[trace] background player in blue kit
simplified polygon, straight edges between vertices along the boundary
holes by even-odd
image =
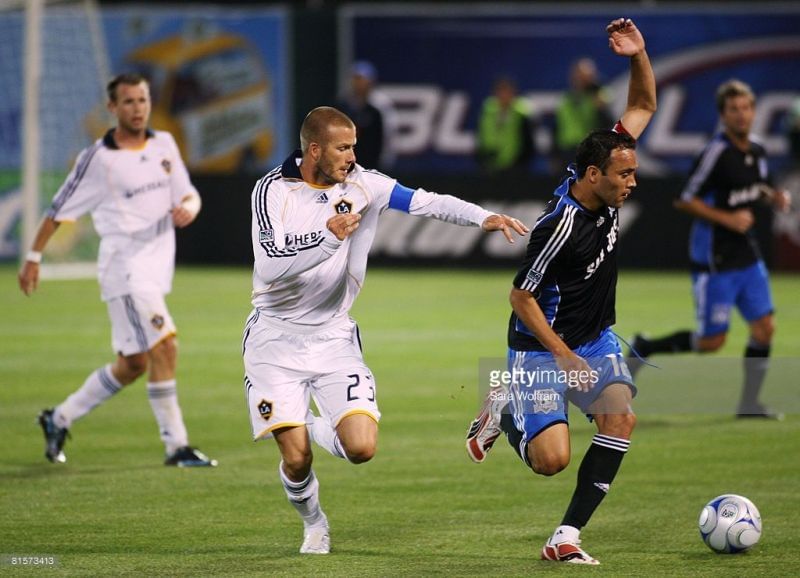
[[[610,48],[617,55],[630,57],[630,78],[626,108],[614,130],[593,131],[580,143],[569,176],[560,184],[532,231],[524,262],[514,280],[510,300],[513,310],[508,326],[508,370],[530,378],[513,380],[507,394],[491,391],[467,433],[467,450],[473,461],[482,462],[502,430],[515,450],[535,473],[551,476],[566,468],[570,460],[570,439],[567,416],[568,400],[593,417],[598,430],[580,466],[576,489],[563,519],[542,549],[541,559],[570,563],[599,564],[580,547],[580,532],[607,493],[627,451],[636,419],[630,406],[635,390],[611,326],[615,323],[616,249],[618,234],[618,210],[636,185],[637,158],[635,144],[656,110],[655,81],[643,37],[630,19],[617,19],[607,26]]]
[[[766,375],[774,330],[774,311],[767,271],[753,231],[755,206],[766,201],[782,211],[789,208],[789,196],[783,191],[776,191],[772,186],[764,147],[750,136],[750,131],[755,115],[755,96],[749,85],[737,80],[729,80],[718,88],[715,100],[723,130],[710,141],[696,161],[687,183],[676,203],[677,208],[695,217],[690,236],[690,257],[694,296],[698,326],[697,331],[683,330],[652,340],[638,333],[633,340],[633,350],[644,358],[655,353],[698,352],[714,352],[724,345],[729,328],[731,311],[735,305],[749,325],[749,338],[744,353],[744,382],[737,413],[741,417],[781,417],[759,402],[759,394]],[[629,368],[634,374],[644,363],[630,354]]]

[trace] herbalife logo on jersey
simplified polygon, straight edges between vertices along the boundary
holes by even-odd
[[[297,234],[293,233],[287,233],[285,236],[285,243],[287,248],[311,246],[315,246],[322,242],[323,235],[323,231],[314,231],[306,233],[301,233]]]

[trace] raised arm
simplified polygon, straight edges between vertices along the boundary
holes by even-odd
[[[622,124],[633,137],[638,139],[648,124],[656,110],[656,90],[654,74],[646,51],[644,38],[631,19],[618,19],[611,22],[607,27],[607,32],[609,36],[609,46],[616,55],[630,57],[630,77],[629,81],[627,105],[621,117]]]

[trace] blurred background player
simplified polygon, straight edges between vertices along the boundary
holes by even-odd
[[[306,554],[328,554],[330,550],[329,525],[319,501],[319,483],[312,469],[311,436],[316,443],[335,456],[357,464],[371,460],[376,450],[378,431],[377,383],[362,357],[360,333],[349,313],[365,279],[368,253],[376,234],[379,215],[387,208],[490,231],[501,230],[511,243],[513,231],[521,235],[528,231],[517,219],[492,213],[455,197],[404,187],[393,178],[356,164],[356,124],[342,112],[332,107],[318,107],[309,112],[300,129],[301,148],[255,184],[252,196],[252,239],[254,262],[252,310],[246,324],[243,341],[246,395],[254,440],[275,437],[281,456],[278,472],[287,497],[304,522],[304,538],[299,552]],[[312,396],[320,416],[309,413]]]
[[[570,89],[562,95],[555,113],[552,166],[554,174],[560,174],[564,167],[574,160],[577,146],[591,130],[612,126],[613,122],[608,106],[609,97],[606,90],[600,86],[596,64],[591,58],[583,57],[574,62],[570,68],[569,79]]]
[[[476,157],[483,171],[489,175],[526,173],[534,152],[533,127],[529,103],[523,98],[519,98],[516,83],[509,77],[500,77],[495,81],[492,95],[486,98],[482,106],[478,124]]]
[[[43,410],[38,419],[46,438],[45,455],[52,463],[66,462],[63,448],[69,429],[73,423],[148,371],[148,396],[166,451],[166,466],[215,466],[216,462],[190,446],[177,397],[176,378],[176,329],[164,300],[170,291],[174,271],[175,243],[174,227],[185,227],[193,222],[201,207],[200,196],[191,183],[175,142],[169,133],[147,129],[151,106],[148,81],[137,74],[122,74],[107,85],[108,109],[116,119],[116,126],[80,154],[71,172],[55,196],[37,231],[32,247],[19,273],[19,287],[28,296],[37,288],[42,252],[61,222],[74,220],[91,212],[94,227],[101,238],[98,259],[98,274],[102,300],[106,302],[112,328],[112,347],[117,356],[115,361],[92,372],[81,387],[55,408]]]
[[[772,301],[767,270],[753,230],[757,205],[765,202],[779,210],[789,209],[789,196],[783,191],[775,191],[768,169],[765,148],[751,137],[750,131],[755,117],[755,96],[749,85],[737,80],[731,80],[718,87],[716,101],[722,131],[714,136],[695,162],[687,183],[674,206],[694,217],[689,246],[696,317],[699,325],[696,331],[683,330],[658,338],[648,338],[638,333],[633,340],[629,366],[633,374],[644,364],[634,354],[646,357],[656,353],[673,353],[693,351],[703,353],[717,351],[724,345],[729,328],[732,307],[737,308],[749,325],[749,337],[744,353],[744,381],[737,412],[740,417],[781,417],[765,407],[758,399],[767,372],[772,339],[775,330]]]
[[[391,136],[394,114],[393,106],[388,97],[375,88],[379,76],[374,65],[370,61],[363,60],[352,63],[349,88],[336,106],[350,117],[356,125],[358,140],[356,148],[360,164],[369,168],[385,170],[391,167],[394,159],[391,143]]]
[[[636,418],[630,405],[636,389],[626,367],[619,343],[614,333],[617,269],[618,211],[636,186],[636,142],[657,109],[655,81],[643,37],[630,19],[616,19],[606,27],[612,52],[630,59],[630,78],[626,108],[614,130],[593,130],[578,146],[575,165],[569,165],[569,176],[560,184],[532,230],[524,261],[514,280],[509,299],[512,307],[508,331],[508,371],[530,377],[514,379],[508,392],[490,391],[467,434],[466,448],[472,460],[481,463],[501,432],[532,472],[550,477],[565,469],[571,458],[567,405],[570,401],[594,420],[598,430],[581,462],[573,495],[561,523],[542,547],[541,558],[547,561],[595,565],[600,563],[581,548],[580,533],[608,492],[628,450]]]

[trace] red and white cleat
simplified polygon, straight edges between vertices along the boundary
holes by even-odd
[[[564,562],[576,564],[599,565],[599,561],[593,558],[579,546],[580,542],[563,542],[556,544],[552,544],[548,541],[543,547],[540,559],[557,562]]]
[[[483,462],[488,452],[502,432],[500,425],[500,413],[505,405],[504,393],[491,390],[485,399],[476,417],[470,424],[466,438],[466,447],[468,455],[474,462],[479,463]]]

